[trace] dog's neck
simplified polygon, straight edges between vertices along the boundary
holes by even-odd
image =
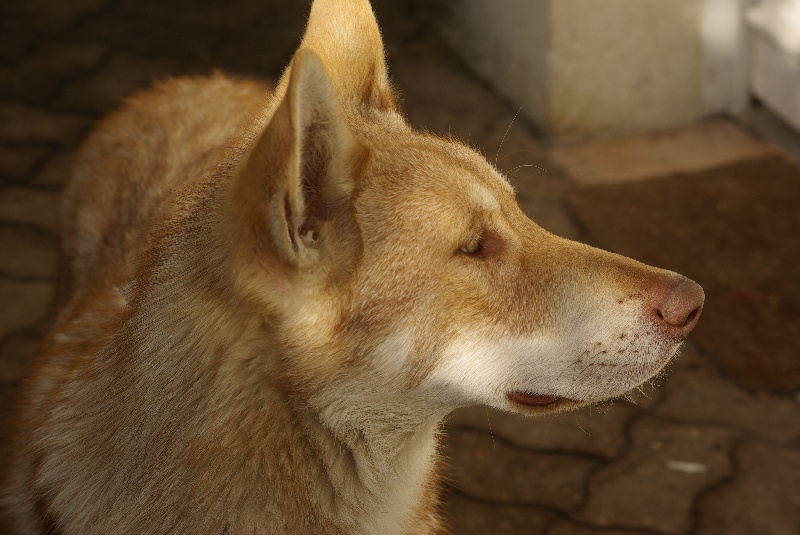
[[[436,513],[429,506],[435,502],[436,484],[436,455],[438,429],[443,416],[412,402],[389,408],[375,401],[371,395],[351,390],[347,407],[337,403],[320,404],[314,409],[308,407],[300,418],[307,431],[307,438],[325,469],[333,498],[332,513],[356,524],[355,528],[364,533],[406,533],[422,516],[431,517]]]
[[[436,455],[439,425],[450,408],[433,408],[424,396],[390,400],[385,392],[367,388],[357,380],[327,383],[309,397],[296,398],[285,392],[277,357],[263,355],[263,349],[279,346],[273,334],[259,321],[242,322],[241,303],[219,311],[221,319],[215,325],[225,325],[228,338],[223,355],[185,355],[197,366],[209,366],[209,373],[200,375],[218,382],[234,376],[244,391],[235,391],[220,384],[210,385],[203,390],[235,398],[208,401],[220,405],[240,404],[239,425],[246,429],[258,428],[252,435],[252,459],[243,461],[243,466],[257,468],[253,473],[243,474],[243,486],[260,481],[271,490],[265,494],[253,494],[253,510],[289,505],[307,508],[309,527],[332,533],[408,533],[417,525],[436,525],[437,460]],[[188,303],[170,303],[176,309],[162,313],[159,317],[174,318],[169,332],[176,333],[199,324],[191,319],[181,322],[180,317],[193,309]],[[228,422],[219,422],[219,434],[210,433],[224,443]],[[177,339],[196,339],[199,333],[185,333]],[[293,481],[282,488],[275,486],[279,481]],[[184,278],[196,283],[200,276]],[[193,295],[187,291],[177,295]]]

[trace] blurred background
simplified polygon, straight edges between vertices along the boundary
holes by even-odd
[[[800,535],[800,106],[800,1],[736,0],[375,0],[373,4],[386,42],[388,65],[410,123],[417,127],[466,139],[511,178],[524,211],[549,231],[684,273],[704,286],[708,299],[698,328],[666,374],[624,399],[556,417],[525,419],[479,408],[460,411],[447,420],[445,510],[456,534],[505,533],[555,535]],[[71,155],[93,124],[129,94],[167,76],[208,73],[213,69],[275,81],[299,42],[310,3],[303,0],[28,0],[0,5],[0,399],[4,415],[44,332],[55,282],[58,194],[70,171]]]

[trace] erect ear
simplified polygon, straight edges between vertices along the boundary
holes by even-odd
[[[266,176],[271,200],[267,210],[269,231],[274,245],[281,257],[291,265],[304,266],[315,262],[326,248],[330,251],[343,240],[350,239],[352,217],[350,199],[354,187],[352,164],[357,147],[344,122],[331,84],[323,64],[314,52],[300,49],[293,60],[287,91],[255,149],[248,174]]]
[[[387,72],[381,35],[370,4],[368,0],[314,0],[305,32],[299,50],[312,50],[319,56],[326,67],[336,94],[342,104],[353,103],[379,109],[396,109],[396,103]],[[286,88],[290,74],[291,65],[284,73],[276,89],[276,94],[281,95]]]

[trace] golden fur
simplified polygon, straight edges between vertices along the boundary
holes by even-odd
[[[229,534],[284,533],[435,533],[443,528],[437,509],[436,441],[441,419],[454,408],[480,402],[529,415],[562,410],[621,394],[657,373],[692,328],[702,305],[702,290],[688,279],[548,234],[523,215],[506,180],[478,154],[459,142],[413,131],[399,113],[385,67],[379,32],[367,0],[316,0],[300,47],[273,94],[257,83],[221,76],[169,80],[129,99],[122,109],[98,125],[81,150],[63,201],[63,265],[57,315],[37,361],[20,392],[5,503],[20,534],[199,533]]]

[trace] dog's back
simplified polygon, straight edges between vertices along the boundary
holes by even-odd
[[[257,128],[259,119],[269,114],[270,96],[265,86],[246,80],[235,80],[218,74],[209,78],[201,77],[168,80],[127,100],[122,109],[99,124],[77,155],[74,174],[64,194],[62,205],[62,288],[67,292],[59,298],[64,303],[88,285],[99,276],[112,284],[132,279],[135,254],[142,246],[144,237],[153,227],[153,220],[180,208],[180,188],[188,195],[209,175],[215,165],[234,164],[244,149],[250,128]]]
[[[218,75],[168,80],[127,100],[121,110],[101,121],[76,155],[74,172],[62,198],[59,288],[53,334],[46,339],[31,376],[23,383],[15,422],[18,463],[10,471],[11,507],[21,514],[20,533],[29,533],[32,526],[39,526],[42,533],[59,533],[59,521],[47,515],[44,498],[30,501],[30,476],[39,469],[36,443],[45,439],[30,432],[54,409],[52,405],[83,367],[82,359],[98,357],[97,352],[118,325],[128,305],[130,285],[135,278],[137,266],[160,237],[151,235],[180,217],[180,213],[219,177],[217,166],[234,165],[247,144],[250,131],[273,103],[265,85]],[[99,403],[112,391],[92,393],[91,397]]]

